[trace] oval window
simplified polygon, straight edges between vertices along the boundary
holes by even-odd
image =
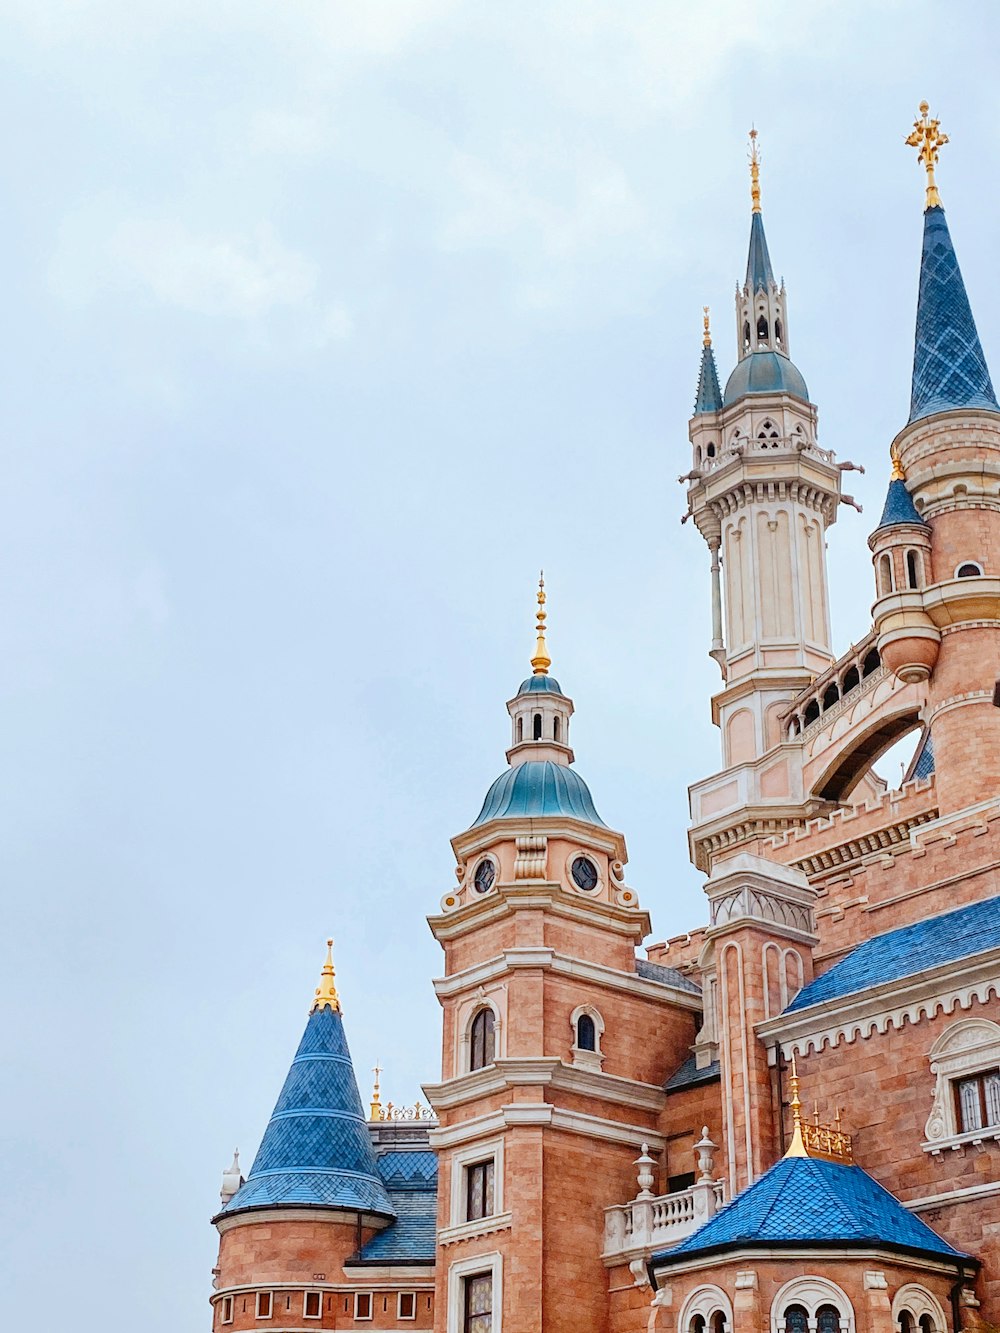
[[[597,886],[599,878],[597,869],[591,860],[584,856],[578,856],[572,863],[571,872],[572,878],[577,887],[584,891],[593,891]]]
[[[488,858],[484,858],[477,867],[474,876],[474,885],[477,892],[485,894],[493,887],[496,876],[496,870],[494,862]]]

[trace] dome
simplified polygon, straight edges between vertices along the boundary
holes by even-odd
[[[803,377],[795,365],[783,354],[772,351],[752,352],[739,362],[728,379],[724,395],[724,403],[726,407],[747,394],[764,394],[787,393],[808,401],[808,390]]]
[[[489,789],[480,812],[473,824],[473,828],[498,818],[525,818],[565,816],[606,827],[597,813],[586,783],[573,768],[547,760],[530,760],[507,770],[496,779]]]
[[[522,682],[517,692],[519,696],[538,692],[562,695],[561,686],[555,678],[544,674],[538,674],[530,677]]]

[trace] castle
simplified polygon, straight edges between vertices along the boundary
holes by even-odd
[[[933,173],[945,137],[924,103],[909,140],[928,173],[909,418],[888,450],[892,468],[883,514],[870,539],[876,585],[870,633],[838,656],[830,639],[825,537],[842,501],[843,463],[821,445],[806,382],[791,358],[788,294],[774,276],[763,224],[756,139],[752,139],[749,263],[736,299],[738,362],[722,389],[706,316],[687,482],[688,514],[709,547],[713,656],[722,678],[711,707],[722,738],[722,769],[690,787],[690,857],[705,879],[708,923],[642,950],[651,921],[626,879],[626,839],[602,822],[570,747],[574,704],[551,673],[541,588],[533,671],[511,699],[508,762],[473,824],[452,840],[458,878],[428,922],[443,951],[441,1078],[425,1087],[429,1116],[383,1108],[377,1084],[366,1115],[350,1057],[330,953],[303,1036],[248,1176],[236,1160],[223,1179],[212,1332],[392,1329],[431,1333],[950,1333],[1000,1324],[1000,414]],[[919,728],[919,742],[901,788],[890,791],[871,765],[898,738]]]

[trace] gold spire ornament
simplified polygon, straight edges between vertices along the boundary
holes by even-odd
[[[906,481],[905,471],[902,465],[898,449],[894,447],[891,453],[892,467],[891,476],[890,481]]]
[[[791,1077],[790,1081],[791,1097],[790,1105],[793,1119],[793,1131],[791,1141],[784,1155],[786,1158],[807,1157],[808,1155],[803,1138],[802,1131],[801,1103],[799,1097],[799,1081],[796,1070],[795,1059],[793,1054],[791,1066]]]
[[[546,596],[544,589],[544,571],[541,571],[537,596],[538,609],[536,614],[537,620],[536,630],[537,634],[535,653],[531,660],[534,675],[546,675],[551,665],[551,659],[548,654],[545,637],[545,628],[546,614],[545,610]]]
[[[314,1012],[325,1007],[329,1007],[336,1012],[340,1011],[339,999],[335,983],[335,973],[332,956],[333,939],[329,938],[327,942],[327,955],[322,971],[320,984],[316,989],[310,1013]]]
[[[381,1106],[380,1095],[380,1075],[383,1070],[377,1063],[373,1070],[374,1076],[374,1083],[370,1106],[370,1112],[369,1121],[374,1122],[382,1122],[385,1118],[385,1109]]]
[[[757,143],[758,133],[753,126],[749,133],[750,144],[749,149],[749,158],[751,178],[752,213],[761,214],[761,198],[759,173],[760,163],[760,157]]]
[[[707,306],[703,306],[703,346],[709,349],[712,345],[710,326],[710,308]]]
[[[935,167],[937,163],[941,146],[949,142],[949,137],[940,131],[938,119],[929,117],[929,104],[923,100],[919,105],[920,117],[914,121],[914,128],[905,141],[907,145],[918,149],[918,160],[925,168],[927,174],[926,197],[925,208],[940,207],[941,201],[935,182]]]

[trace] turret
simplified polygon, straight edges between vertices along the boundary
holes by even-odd
[[[879,525],[869,538],[875,571],[876,600],[871,611],[878,636],[878,649],[881,659],[904,684],[927,679],[937,659],[941,635],[924,608],[923,591],[930,581],[931,557],[931,529],[916,511],[899,458],[895,457],[886,499]]]

